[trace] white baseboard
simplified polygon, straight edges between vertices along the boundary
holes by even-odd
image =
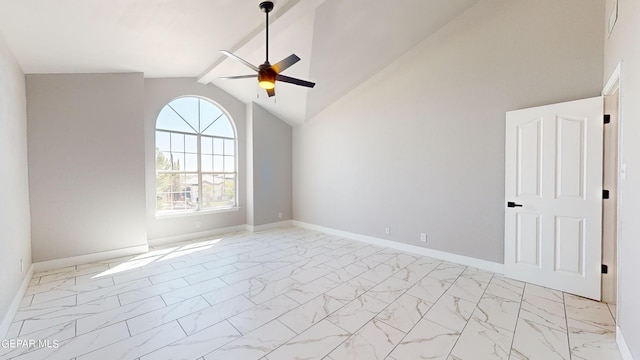
[[[276,222],[262,225],[254,226],[250,225],[246,225],[247,231],[255,232],[274,229],[279,228],[284,228],[291,227],[293,222],[291,221],[293,220],[286,220],[284,221]]]
[[[616,342],[620,351],[623,360],[634,360],[630,350],[626,342],[621,330],[617,325],[616,328]]]
[[[93,262],[106,260],[125,256],[141,254],[148,252],[149,248],[148,244],[146,244],[137,246],[94,253],[71,257],[39,262],[33,264],[34,272],[39,272],[77,265],[85,264]]]
[[[22,300],[27,289],[31,281],[34,270],[34,265],[32,264],[29,269],[23,280],[21,286],[16,294],[12,303],[6,314],[5,314],[2,322],[0,325],[0,339],[5,339],[12,322],[15,317],[17,312],[20,307]]]
[[[450,253],[393,241],[334,229],[293,220],[292,225],[326,233],[368,243],[379,246],[387,247],[403,251],[414,253],[419,255],[431,257],[464,265],[480,269],[498,274],[504,274],[504,265],[502,264],[480,259]]]
[[[202,239],[218,235],[247,230],[247,225],[237,225],[223,228],[192,233],[160,238],[154,239],[149,239],[148,242],[150,246],[154,246],[175,243],[194,240]]]

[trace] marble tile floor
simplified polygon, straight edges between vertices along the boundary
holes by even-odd
[[[545,288],[508,279],[482,270],[299,228],[288,228],[255,233],[239,232],[212,239],[156,247],[146,254],[35,273],[6,339],[43,340],[38,346],[0,347],[0,359],[129,360],[192,359],[196,360],[371,359],[402,360],[419,359],[469,360],[514,359],[621,360],[615,341],[615,307]]]

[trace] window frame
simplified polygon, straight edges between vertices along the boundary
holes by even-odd
[[[239,183],[238,154],[238,134],[235,122],[228,112],[218,103],[208,98],[194,95],[184,95],[172,99],[164,105],[156,117],[154,128],[154,168],[155,217],[162,218],[180,217],[210,213],[218,213],[239,211],[239,195],[238,187]],[[159,174],[197,176],[198,182],[198,198],[195,209],[175,209],[160,211],[158,207],[158,196],[165,193],[158,192],[158,178]],[[170,140],[168,153],[174,153],[171,142],[173,134],[185,136],[195,136],[197,144],[196,163],[196,171],[178,170],[158,170],[158,154],[157,137],[159,132],[168,134]],[[192,98],[207,102],[214,106],[221,111],[221,115],[201,131],[197,131],[171,105],[175,101],[184,98]],[[203,208],[203,177],[209,175],[213,177],[220,176],[232,176],[234,181],[233,205],[208,208]],[[223,141],[222,155],[214,154],[215,150],[210,154],[204,155],[223,156],[223,171],[215,171],[213,164],[211,171],[204,171],[202,164],[202,138],[209,138],[213,143],[216,138]],[[195,132],[162,129],[157,126],[160,113],[168,106]],[[222,116],[226,117],[231,127],[234,137],[202,134]],[[226,156],[233,156],[233,172],[225,171],[225,161]],[[226,155],[225,140],[233,140],[233,155]],[[194,154],[186,152],[186,144],[179,154]],[[201,121],[200,109],[198,109],[198,121]]]

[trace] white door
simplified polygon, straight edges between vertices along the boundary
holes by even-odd
[[[587,99],[508,112],[506,117],[505,202],[505,276],[598,300],[601,294],[601,241],[603,134],[603,97]]]

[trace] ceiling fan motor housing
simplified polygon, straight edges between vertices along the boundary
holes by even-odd
[[[268,13],[272,11],[274,7],[274,3],[271,1],[264,1],[259,4],[260,9],[262,9],[262,11]]]

